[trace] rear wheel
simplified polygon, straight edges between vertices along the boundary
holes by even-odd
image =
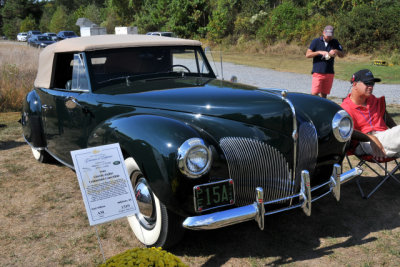
[[[32,153],[35,159],[40,162],[42,163],[46,163],[50,161],[51,160],[51,156],[44,150],[38,150],[32,147]]]
[[[181,217],[167,210],[166,206],[162,203],[152,191],[145,178],[133,158],[130,157],[125,160],[126,167],[132,183],[139,208],[139,214],[127,217],[131,228],[138,240],[148,247],[161,247],[165,248],[170,247],[177,243],[182,238],[184,230]]]

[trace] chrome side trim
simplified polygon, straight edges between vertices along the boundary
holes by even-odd
[[[331,179],[327,182],[310,189],[309,185],[307,182],[307,171],[302,172],[302,188],[299,193],[286,198],[265,202],[263,203],[262,208],[259,204],[260,200],[263,199],[261,187],[256,189],[256,201],[252,204],[246,206],[199,216],[189,217],[184,220],[183,227],[194,230],[206,229],[215,229],[255,219],[261,228],[259,229],[263,229],[264,222],[258,214],[264,213],[264,216],[273,214],[300,207],[302,207],[304,212],[311,214],[311,203],[330,193],[334,193],[336,200],[340,199],[340,185],[362,174],[362,169],[358,167],[352,169],[340,175],[340,166],[335,163]],[[299,204],[284,208],[267,212],[263,211],[266,205],[277,203],[287,199],[293,199],[298,197],[302,200]],[[324,186],[329,186],[328,191],[312,199],[311,196],[311,192],[323,187]]]
[[[27,144],[32,148],[38,150],[46,150],[46,148],[44,147],[35,147],[28,141],[27,140],[23,134],[22,136]]]
[[[72,169],[73,170],[75,170],[74,166],[67,163],[56,156],[52,153],[46,148],[47,149],[45,149],[47,153],[51,155],[51,156],[62,164]]]
[[[61,163],[62,164],[72,169],[73,170],[75,170],[74,166],[69,164],[64,161],[60,159],[49,151],[47,148],[48,147],[34,147],[30,142],[26,140],[25,136],[23,134],[23,137],[25,141],[30,147],[35,149],[38,150],[44,150],[49,154],[55,159]]]
[[[298,138],[298,134],[297,121],[295,108],[292,102],[287,98],[286,99],[287,93],[287,91],[283,91],[282,94],[282,100],[286,101],[286,102],[290,107],[292,111],[293,119],[293,130],[292,134],[293,142],[293,166],[292,179],[294,182],[296,178],[297,160],[297,156]]]

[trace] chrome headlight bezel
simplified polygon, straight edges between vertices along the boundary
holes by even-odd
[[[197,178],[207,173],[211,166],[211,161],[212,157],[211,150],[207,147],[202,139],[198,138],[190,138],[183,143],[178,149],[177,159],[178,165],[179,170],[186,176],[190,178]],[[194,150],[200,150],[206,151],[206,161],[203,167],[198,171],[192,171],[188,165],[188,158]]]
[[[351,138],[353,131],[353,121],[350,115],[344,110],[341,110],[337,112],[333,118],[332,123],[332,130],[335,137],[339,142],[346,142],[351,139]],[[348,123],[351,125],[347,126],[343,126],[344,123]],[[345,128],[350,128],[346,130]]]

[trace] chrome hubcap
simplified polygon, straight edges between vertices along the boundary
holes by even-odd
[[[156,210],[154,200],[151,189],[140,171],[132,173],[131,178],[132,183],[134,186],[134,191],[138,205],[140,213],[136,215],[137,219],[144,228],[150,230],[155,227],[156,219]]]
[[[140,212],[146,219],[150,219],[152,216],[154,208],[152,197],[151,189],[149,188],[145,179],[144,178],[140,178],[135,188],[135,194],[139,208]]]

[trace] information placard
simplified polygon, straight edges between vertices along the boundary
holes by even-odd
[[[130,179],[127,172],[119,143],[72,151],[71,154],[82,194],[90,225],[96,225],[120,218],[132,215],[139,212],[138,207]]]

